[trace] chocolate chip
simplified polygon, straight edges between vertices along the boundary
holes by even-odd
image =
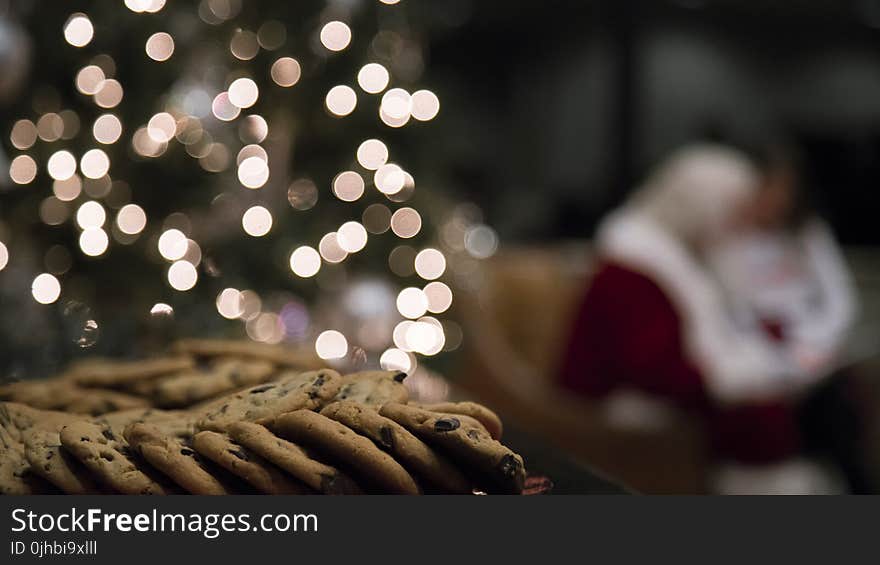
[[[315,380],[313,383],[313,386],[321,386],[325,383],[325,379],[324,375],[319,375]]]
[[[195,455],[195,452],[191,449],[187,448],[184,448],[180,449],[180,454],[191,457]]]
[[[480,438],[480,434],[478,430],[474,429],[471,429],[467,431],[467,435],[470,439],[477,440]]]
[[[407,376],[407,373],[403,372],[398,372],[393,378],[394,380],[399,383],[403,382]]]
[[[89,438],[84,436],[82,437],[81,437],[80,441],[84,442],[88,442],[89,440]]]
[[[250,391],[250,394],[254,394],[264,392],[269,390],[275,388],[275,385],[263,385],[265,386],[258,387]]]
[[[434,430],[438,432],[445,432],[452,431],[460,427],[460,421],[455,418],[441,418],[436,420],[434,426]]]
[[[498,469],[503,476],[509,478],[516,476],[520,466],[519,461],[511,454],[507,454],[503,456],[498,465]]]
[[[393,449],[394,445],[394,438],[393,431],[390,426],[381,426],[379,429],[380,443],[382,447],[389,451]]]
[[[221,414],[225,414],[227,411],[229,407],[229,405],[227,404],[225,404],[221,407],[220,412]]]
[[[243,461],[249,461],[249,459],[247,455],[243,452],[239,450],[231,449],[228,450],[228,452],[239,459]]]
[[[49,451],[46,457],[47,460],[52,458],[54,456],[54,452]]]
[[[111,440],[115,440],[115,437],[113,433],[110,429],[104,428],[106,429],[102,429],[102,434],[106,439]]]

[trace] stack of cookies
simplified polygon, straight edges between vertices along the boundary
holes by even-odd
[[[205,494],[265,493],[269,494],[454,493],[522,493],[526,474],[521,457],[500,443],[502,422],[490,409],[472,402],[421,405],[410,402],[404,372],[370,371],[342,375],[330,369],[313,369],[314,359],[285,350],[235,342],[185,341],[176,345],[174,355],[140,362],[93,360],[77,364],[61,376],[47,381],[14,383],[0,390],[0,494],[46,493]]]

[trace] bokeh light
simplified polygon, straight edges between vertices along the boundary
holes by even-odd
[[[80,248],[84,254],[93,257],[102,255],[107,250],[109,242],[109,238],[106,232],[99,227],[88,227],[80,234],[79,241]]]
[[[47,163],[47,170],[50,176],[56,180],[65,180],[71,177],[76,171],[76,160],[72,153],[66,150],[62,150],[56,152],[51,155]]]
[[[269,210],[262,206],[254,206],[245,211],[242,217],[242,225],[245,232],[249,235],[255,237],[260,237],[268,234],[271,229],[273,222],[272,215]]]
[[[292,87],[298,82],[301,76],[301,67],[299,63],[296,59],[289,57],[283,57],[276,60],[273,64],[270,70],[271,79],[279,86],[284,87]]]
[[[329,263],[341,263],[349,254],[340,246],[337,233],[335,232],[330,232],[323,236],[319,243],[319,251],[322,258]]]
[[[158,250],[163,258],[170,261],[176,261],[184,257],[186,253],[188,245],[186,236],[182,231],[173,228],[165,231],[161,234],[158,240]]]
[[[179,260],[171,264],[167,273],[167,279],[171,287],[179,291],[187,291],[193,288],[196,284],[198,280],[198,273],[195,267],[187,261]]]
[[[331,21],[324,25],[320,32],[320,40],[323,46],[330,51],[337,52],[344,50],[350,43],[352,35],[350,27],[346,24],[340,21]]]
[[[440,103],[438,98],[434,93],[429,90],[419,90],[412,94],[411,101],[411,114],[414,119],[421,121],[428,121],[434,118],[438,114],[440,107]]]
[[[31,288],[32,295],[37,302],[43,304],[49,304],[53,303],[59,298],[61,291],[61,286],[59,280],[53,275],[49,273],[42,273],[34,278]]]
[[[140,233],[146,227],[147,219],[146,213],[141,207],[136,204],[127,204],[121,208],[117,214],[116,223],[121,232],[128,235],[135,235]]]
[[[345,171],[338,174],[334,179],[332,185],[334,194],[341,200],[347,202],[352,202],[357,200],[364,194],[365,184],[363,179],[357,172],[351,171]]]
[[[122,122],[113,114],[108,113],[100,116],[96,119],[91,130],[96,141],[103,144],[113,144],[119,139],[122,133]]]
[[[110,166],[110,160],[106,153],[100,149],[92,149],[84,153],[80,161],[80,170],[85,177],[92,179],[99,179],[108,173]]]
[[[428,302],[427,310],[432,313],[438,314],[446,311],[451,307],[453,299],[453,293],[449,286],[442,282],[434,281],[426,285],[423,290]]]
[[[361,143],[357,150],[356,156],[360,165],[366,169],[373,170],[377,169],[387,162],[389,155],[387,147],[383,142],[377,139],[368,139]]]
[[[230,319],[238,319],[244,312],[241,293],[238,289],[232,288],[226,288],[218,294],[216,301],[216,307],[219,314],[225,318]]]
[[[175,46],[173,37],[169,34],[165,32],[157,32],[150,36],[146,42],[145,47],[146,53],[150,59],[159,62],[163,62],[169,59],[173,54]]]
[[[64,36],[66,41],[71,45],[77,47],[83,47],[92,41],[94,34],[94,28],[88,16],[82,13],[74,13],[69,17],[64,25]]]
[[[353,221],[342,224],[337,232],[337,239],[340,247],[348,253],[355,253],[361,250],[366,246],[368,238],[367,232],[363,226],[359,222]]]
[[[408,207],[403,207],[394,212],[391,218],[391,228],[394,234],[402,238],[411,238],[418,234],[421,229],[422,223],[421,217],[415,209]]]
[[[321,257],[317,251],[313,248],[308,246],[301,246],[291,253],[289,264],[293,273],[300,277],[306,278],[314,276],[320,270],[321,264]]]
[[[252,106],[257,102],[259,95],[259,89],[257,85],[252,79],[243,77],[235,80],[230,84],[228,91],[228,98],[230,103],[239,108],[248,108]]]
[[[331,88],[328,92],[325,98],[325,103],[326,107],[331,114],[341,117],[348,115],[353,112],[357,104],[357,96],[355,92],[351,87],[344,85],[338,85]]]
[[[28,155],[17,155],[11,162],[9,168],[9,175],[12,181],[17,184],[28,184],[35,179],[37,172],[37,164],[35,160]]]
[[[106,212],[103,206],[98,201],[87,201],[77,209],[76,218],[77,225],[82,229],[94,228],[98,228],[103,226],[106,220]]]
[[[347,340],[343,334],[335,330],[328,330],[321,333],[317,338],[315,344],[315,349],[317,354],[320,358],[325,360],[340,359],[346,356],[348,352],[348,344]]]
[[[397,309],[402,316],[412,319],[418,318],[426,314],[428,306],[428,300],[421,288],[409,287],[402,290],[398,295],[396,302]]]
[[[417,254],[414,263],[416,273],[422,278],[428,280],[433,280],[439,278],[445,272],[446,266],[446,260],[442,252],[436,249],[429,248],[421,251]]]
[[[376,63],[368,63],[361,68],[357,76],[358,85],[366,92],[372,94],[376,94],[383,91],[388,85],[391,78],[388,71],[383,65]]]

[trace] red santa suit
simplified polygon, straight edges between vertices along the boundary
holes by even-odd
[[[799,438],[793,408],[785,396],[797,374],[795,365],[769,345],[762,333],[739,330],[732,322],[719,288],[700,258],[700,247],[720,235],[735,210],[757,188],[757,175],[745,158],[730,150],[708,146],[686,149],[671,159],[627,204],[604,221],[595,238],[600,264],[576,316],[568,349],[562,365],[561,384],[568,389],[598,399],[620,389],[633,389],[665,399],[703,418],[715,448],[724,457],[746,463],[765,463],[783,459],[799,451]]]

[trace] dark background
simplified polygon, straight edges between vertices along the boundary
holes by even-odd
[[[445,144],[459,189],[488,211],[490,223],[498,227],[503,237],[525,240],[589,236],[598,218],[623,197],[656,161],[669,151],[712,130],[734,139],[786,132],[802,146],[809,187],[844,244],[869,245],[880,243],[874,220],[880,199],[875,185],[880,166],[880,7],[878,0],[721,0],[485,2],[450,0],[431,7],[446,14],[431,19],[459,22],[432,37],[428,69],[443,85]]]

